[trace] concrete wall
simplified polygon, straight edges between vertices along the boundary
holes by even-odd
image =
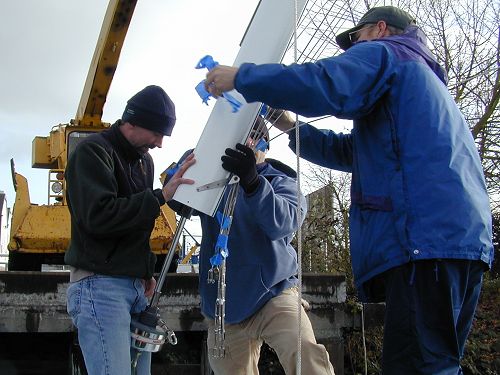
[[[66,290],[70,274],[66,272],[11,272],[0,272],[0,333],[67,333],[73,330],[72,324],[66,312]],[[343,355],[342,328],[353,324],[352,319],[344,312],[344,304],[346,296],[345,276],[329,274],[307,274],[303,276],[302,297],[310,303],[308,315],[314,328],[317,340],[326,346],[335,365],[337,375],[343,374]],[[206,322],[200,311],[200,299],[198,293],[198,274],[168,274],[159,302],[160,311],[168,326],[175,331],[206,331],[207,327]]]

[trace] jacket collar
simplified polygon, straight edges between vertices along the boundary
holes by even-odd
[[[425,33],[418,27],[414,25],[411,25],[406,28],[404,34],[398,35],[380,39],[385,42],[391,42],[405,46],[423,58],[427,64],[445,85],[448,83],[448,79],[446,71],[441,67],[427,45],[427,39]]]
[[[131,161],[139,160],[142,156],[130,143],[123,135],[119,128],[122,123],[121,120],[117,120],[111,127],[108,132],[106,132],[105,136],[113,145],[116,149],[126,160]]]

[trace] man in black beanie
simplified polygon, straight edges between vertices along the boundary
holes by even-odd
[[[71,243],[65,255],[65,263],[71,266],[70,285],[67,291],[67,309],[78,331],[78,338],[89,375],[113,374],[120,375],[131,373],[131,358],[130,335],[131,316],[144,310],[156,284],[153,275],[156,258],[150,249],[149,239],[161,206],[171,199],[179,184],[193,184],[192,180],[183,178],[183,174],[195,161],[192,154],[166,185],[161,189],[153,189],[154,164],[148,150],[162,146],[163,137],[171,135],[176,120],[174,103],[161,87],[148,86],[133,96],[128,102],[122,117],[107,130],[90,136],[80,143],[70,156],[65,174],[67,189],[67,201],[71,216]],[[150,353],[144,352],[139,358],[136,374],[150,374]]]

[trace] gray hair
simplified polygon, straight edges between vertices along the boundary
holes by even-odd
[[[404,33],[404,30],[390,25],[387,25],[387,29],[389,30],[391,36],[394,35],[400,35]]]

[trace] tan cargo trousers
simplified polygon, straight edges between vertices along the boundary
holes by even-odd
[[[214,324],[213,319],[208,319],[208,334],[207,343],[210,366],[216,375],[259,375],[258,366],[261,345],[264,341],[276,351],[279,360],[287,375],[296,375],[298,333],[298,317],[297,310],[298,292],[296,288],[286,290],[266,303],[262,308],[249,318],[238,324],[227,324],[224,344],[226,353],[224,358],[213,358],[212,351],[214,344]],[[301,305],[301,375],[314,375],[319,374],[334,375],[334,370],[330,362],[328,353],[323,345],[317,343],[314,334],[310,321]]]

